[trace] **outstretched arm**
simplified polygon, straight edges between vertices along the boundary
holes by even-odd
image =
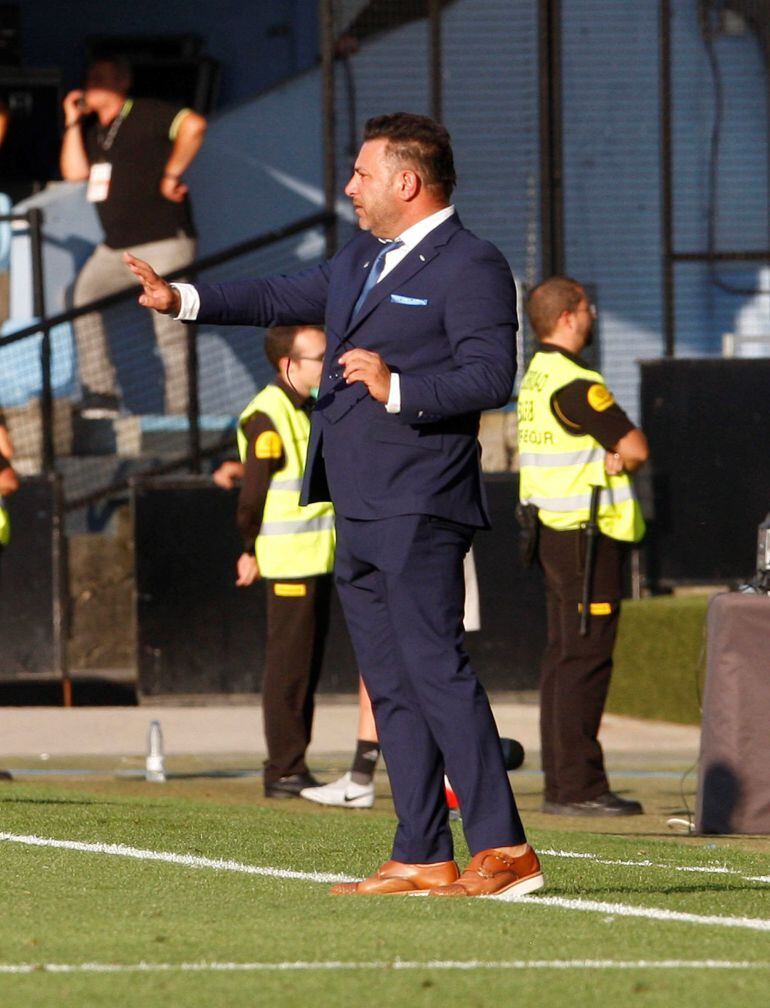
[[[276,325],[321,325],[324,321],[329,279],[328,264],[324,263],[291,275],[274,275],[263,279],[241,280],[217,284],[196,284],[194,288],[199,298],[197,314],[185,315],[185,321],[197,321],[225,325],[249,325],[269,327]],[[124,251],[124,261],[144,289],[138,303],[160,313],[178,317],[183,306],[179,291],[160,277],[148,263]]]

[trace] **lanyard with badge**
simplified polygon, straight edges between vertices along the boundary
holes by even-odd
[[[108,161],[98,161],[91,165],[86,196],[87,200],[92,203],[102,202],[106,200],[109,193],[112,171],[112,164]],[[97,143],[106,156],[112,147],[118,132],[122,124],[131,110],[133,103],[129,98],[123,105],[118,116],[114,119],[106,133],[102,135],[100,130],[97,131]]]

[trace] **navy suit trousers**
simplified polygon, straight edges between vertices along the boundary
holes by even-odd
[[[430,863],[453,859],[453,847],[442,778],[446,771],[460,800],[466,838],[472,854],[484,849],[524,843],[525,836],[502,760],[499,736],[485,692],[472,669],[464,649],[463,611],[464,603],[463,558],[471,543],[473,528],[423,514],[365,521],[338,516],[335,578],[361,672],[371,698],[399,821],[392,856],[396,861]]]

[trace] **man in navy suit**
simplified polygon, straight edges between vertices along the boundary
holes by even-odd
[[[522,895],[544,885],[538,859],[526,840],[503,764],[498,735],[487,698],[463,650],[463,559],[476,529],[488,527],[477,438],[480,411],[507,403],[515,374],[516,295],[510,270],[499,250],[464,229],[449,201],[456,179],[448,131],[427,117],[403,113],[369,119],[347,192],[362,231],[328,262],[296,274],[215,285],[168,285],[146,264],[126,254],[126,262],[145,287],[139,303],[185,320],[260,326],[325,324],[327,350],[317,406],[314,411],[301,503],[333,500],[337,516],[336,581],[363,678],[371,697],[399,820],[391,859],[364,881],[335,886],[332,892],[365,894],[425,892],[441,896]],[[443,785],[445,771],[457,792],[472,860],[461,876],[454,860]]]

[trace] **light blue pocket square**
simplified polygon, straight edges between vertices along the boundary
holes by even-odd
[[[426,307],[429,303],[428,299],[410,297],[397,294],[390,294],[390,300],[391,302],[408,306],[421,307]]]

